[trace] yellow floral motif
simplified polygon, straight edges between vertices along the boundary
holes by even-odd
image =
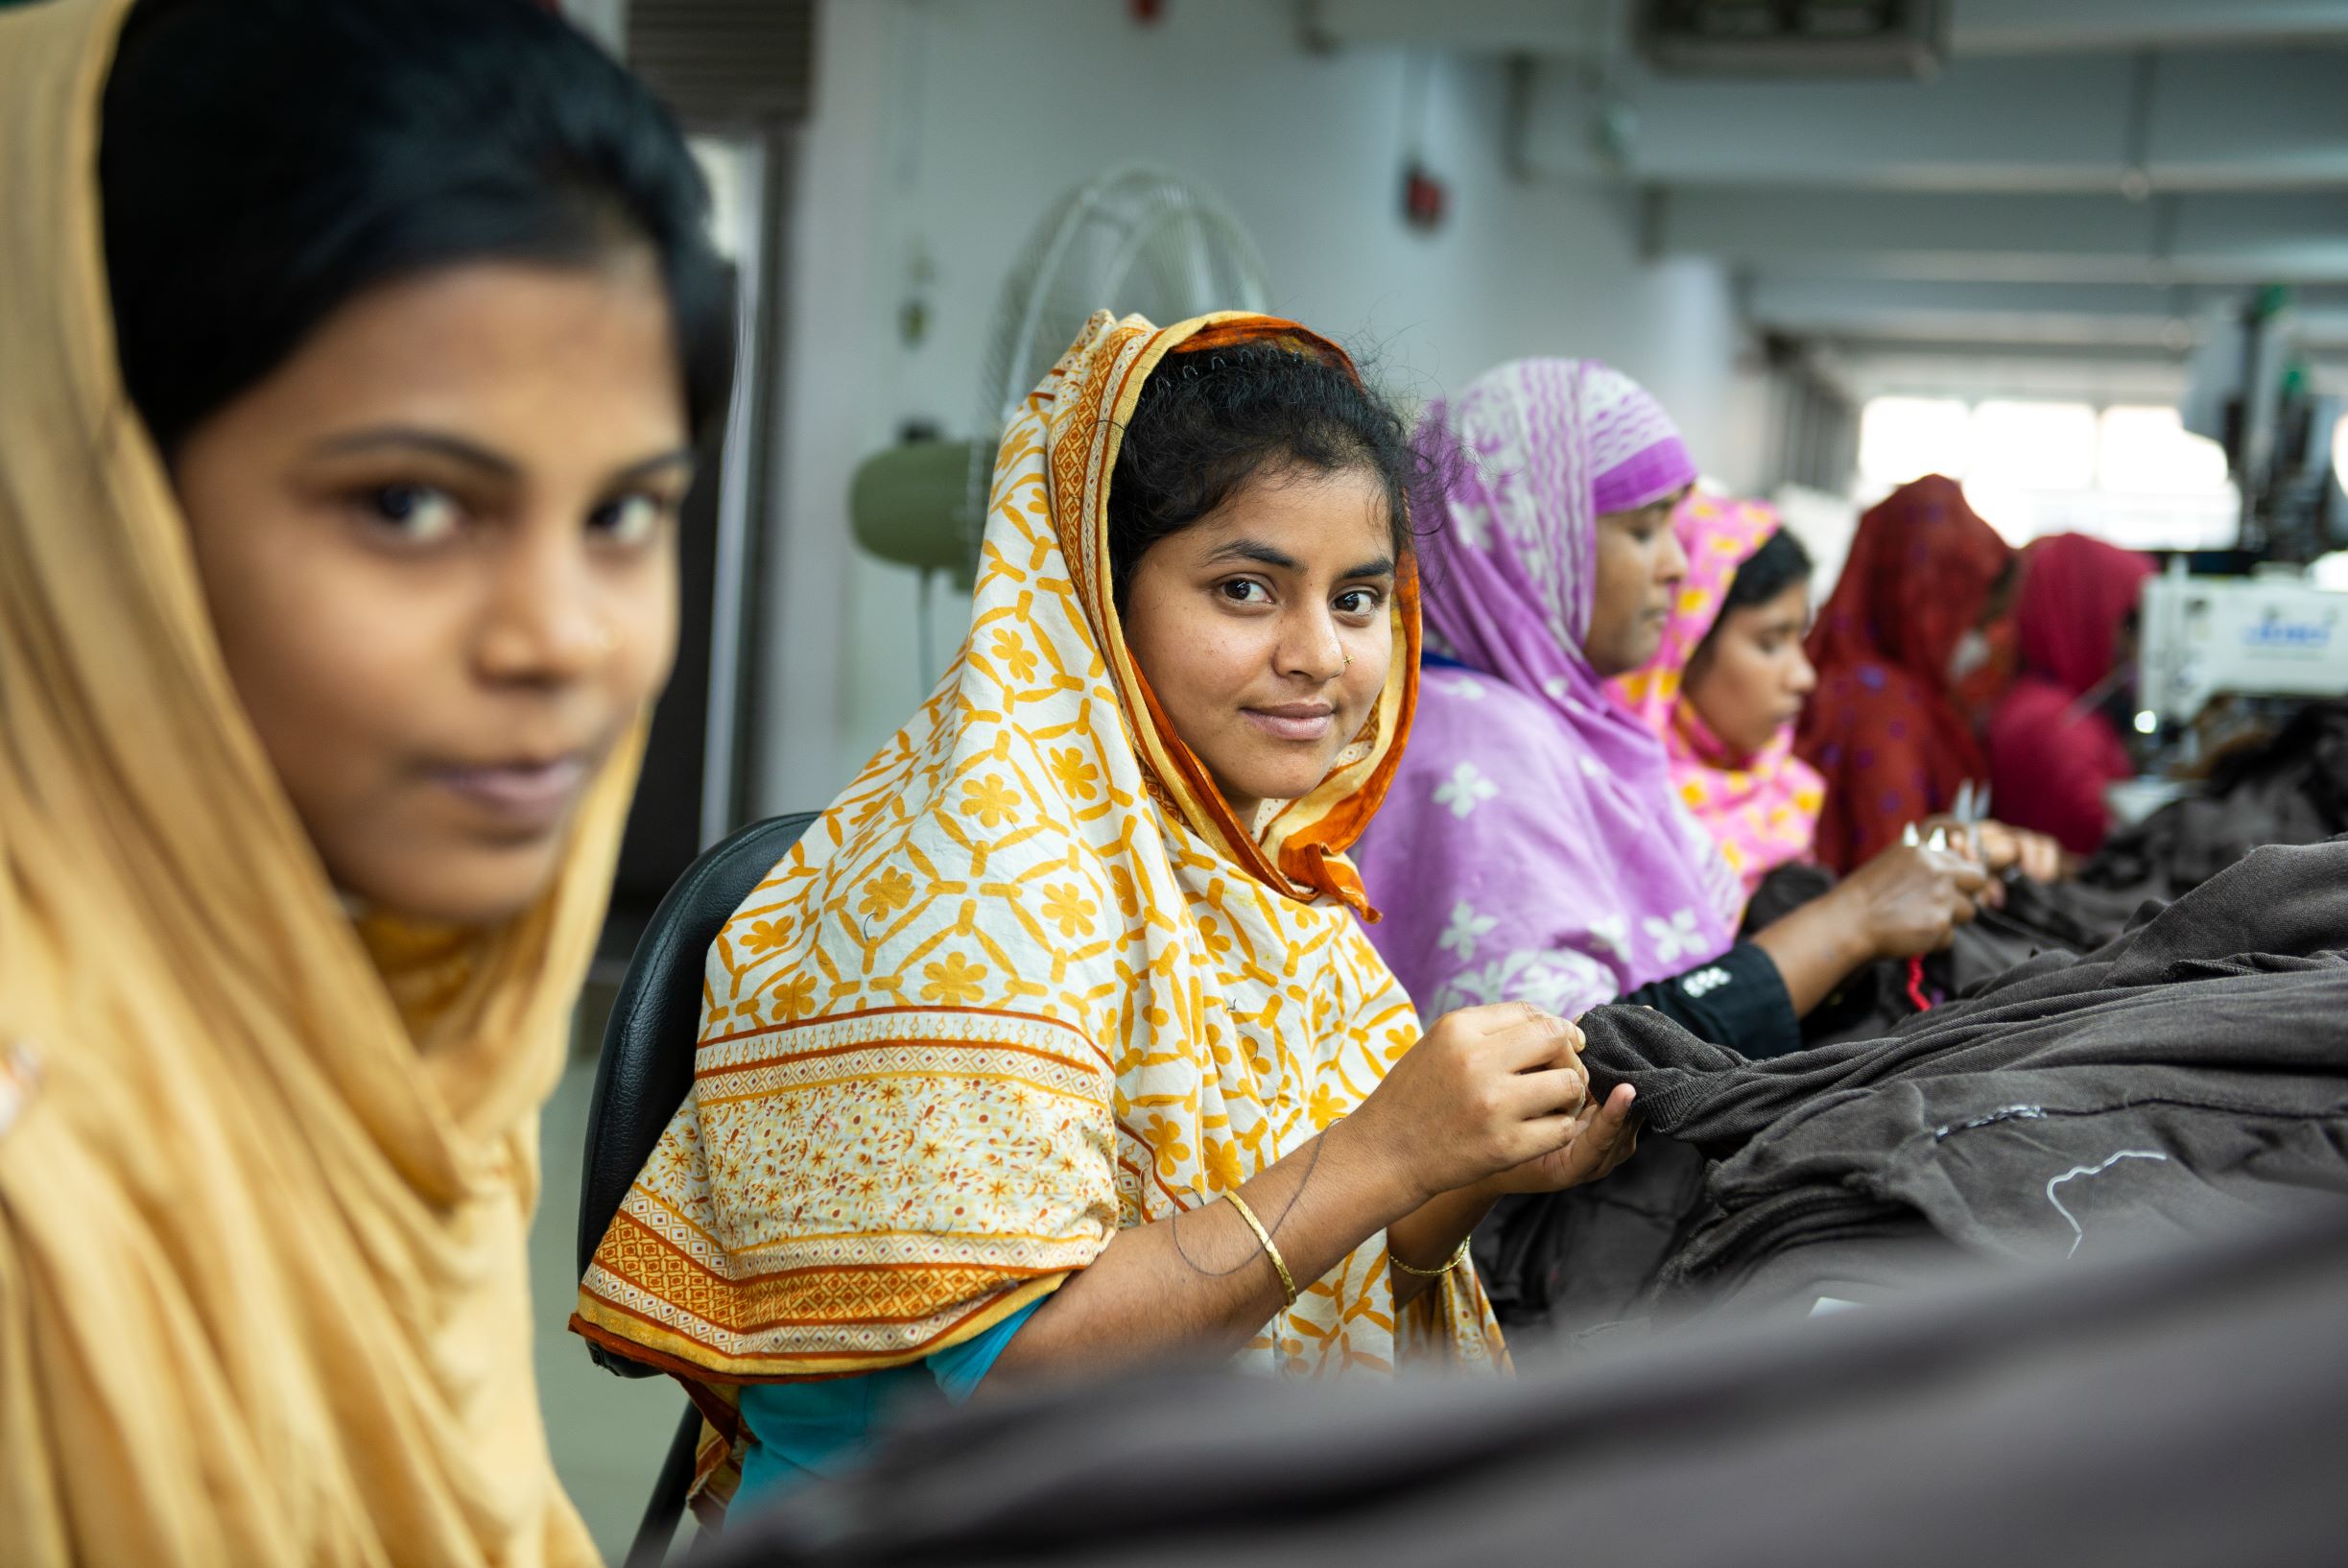
[[[984,994],[984,982],[988,972],[986,966],[973,963],[961,953],[950,953],[943,961],[925,963],[923,971],[928,983],[921,988],[924,999],[939,1006],[966,1006],[976,1002]]]
[[[1021,802],[1021,796],[998,774],[990,773],[979,780],[963,784],[965,799],[961,809],[964,816],[976,817],[984,828],[993,830],[1010,820]]]
[[[1308,1108],[1309,1117],[1316,1128],[1325,1128],[1342,1114],[1343,1107],[1328,1084],[1323,1083],[1315,1087],[1310,1098]]]
[[[1230,937],[1221,931],[1214,917],[1206,916],[1198,921],[1201,941],[1212,956],[1219,960],[1225,958],[1230,952],[1233,944]]]
[[[1008,667],[1015,679],[1024,683],[1033,679],[1037,667],[1036,656],[1014,634],[1005,631],[997,634],[992,647],[993,654]]]
[[[1097,911],[1097,905],[1081,896],[1081,889],[1077,883],[1045,885],[1044,917],[1059,925],[1062,937],[1077,938],[1087,928]]]
[[[813,1012],[818,984],[813,973],[799,973],[777,987],[773,993],[771,1005],[774,1018],[783,1021],[795,1021]]]
[[[740,939],[745,953],[755,956],[780,948],[788,941],[792,923],[788,918],[770,920],[754,920]]]
[[[1202,1161],[1208,1189],[1219,1192],[1231,1190],[1243,1184],[1245,1177],[1237,1145],[1229,1140],[1208,1136],[1202,1138],[1203,1149]]]
[[[858,911],[866,919],[881,919],[906,907],[915,891],[913,879],[904,869],[889,866],[864,886]]]
[[[1166,1115],[1152,1114],[1143,1129],[1143,1137],[1155,1152],[1158,1171],[1162,1176],[1173,1176],[1192,1155],[1191,1148],[1183,1138],[1181,1127]]]
[[[1050,765],[1053,775],[1066,795],[1077,800],[1090,800],[1098,792],[1099,770],[1076,748],[1067,748],[1053,751]]]

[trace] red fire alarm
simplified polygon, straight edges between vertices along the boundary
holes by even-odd
[[[1154,24],[1162,18],[1163,9],[1163,0],[1127,0],[1128,13],[1135,22],[1146,26]]]
[[[1448,204],[1448,189],[1445,183],[1429,172],[1422,163],[1414,160],[1404,171],[1403,197],[1403,213],[1406,221],[1411,227],[1424,231],[1433,231],[1442,225]]]

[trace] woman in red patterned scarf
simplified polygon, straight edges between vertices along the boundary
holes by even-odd
[[[1957,810],[1965,785],[1986,786],[1989,767],[1958,699],[1958,684],[1971,667],[1963,655],[1981,648],[1980,630],[2000,610],[2015,553],[1968,505],[1957,482],[1934,474],[1903,487],[1863,516],[1846,564],[1807,645],[1819,680],[1797,731],[1796,751],[1827,780],[1815,848],[1819,861],[1844,872],[1899,840],[1906,825]]]

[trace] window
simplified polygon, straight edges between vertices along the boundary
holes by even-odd
[[[2098,487],[2111,492],[2214,495],[2228,489],[2228,464],[2221,446],[2209,439],[2185,432],[2177,410],[2164,407],[2120,406],[2106,409],[2101,416],[2098,470]]]
[[[2098,432],[2095,411],[2085,404],[1987,400],[1973,410],[1972,435],[1975,459],[1971,476],[1987,487],[2032,491],[2075,491],[2089,488],[2096,481]]]
[[[1862,413],[1859,458],[1862,480],[1870,490],[1881,492],[1934,472],[1962,480],[1970,468],[1972,450],[1971,410],[1962,400],[1886,396],[1870,399]]]
[[[2084,403],[1995,398],[1972,405],[1961,399],[1884,395],[1868,402],[1862,415],[1859,500],[1869,505],[1898,486],[1933,471],[1960,479],[1976,511],[2016,545],[2045,534],[2078,531],[2138,549],[2214,549],[2231,546],[2239,535],[2240,499],[2218,443],[2186,432],[2175,409],[2120,404],[2099,411]],[[2335,437],[2336,463],[2348,472],[2348,419]]]

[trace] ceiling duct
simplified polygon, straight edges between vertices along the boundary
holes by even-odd
[[[1643,0],[1634,34],[1643,58],[1660,74],[1741,78],[1924,78],[1935,74],[1946,60],[1949,0]]]
[[[627,12],[627,61],[687,126],[699,131],[804,120],[809,110],[813,59],[813,0],[629,0]]]

